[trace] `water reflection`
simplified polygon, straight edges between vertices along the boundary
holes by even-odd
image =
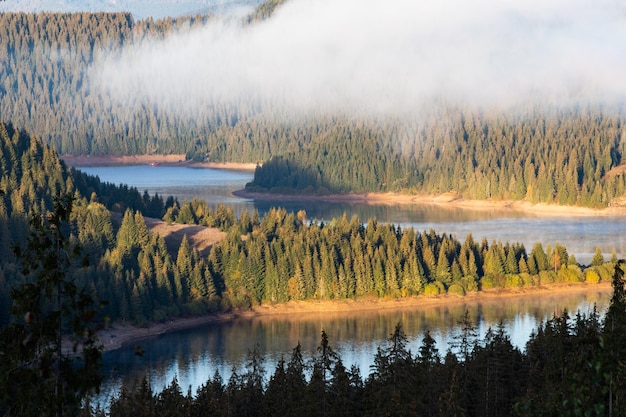
[[[441,354],[445,353],[459,331],[459,323],[466,309],[477,325],[480,336],[484,336],[489,327],[495,328],[501,320],[514,344],[522,349],[539,322],[567,310],[573,312],[580,310],[587,315],[595,304],[601,313],[607,308],[610,294],[608,286],[581,292],[549,294],[493,300],[462,302],[455,304],[406,309],[332,313],[314,313],[243,318],[221,323],[214,323],[200,327],[160,336],[140,342],[145,353],[142,357],[136,356],[134,346],[105,353],[106,371],[109,377],[104,387],[102,400],[117,392],[122,379],[132,381],[148,375],[155,390],[159,391],[176,377],[184,391],[190,386],[193,392],[218,370],[226,382],[234,369],[243,370],[249,353],[256,345],[265,362],[269,377],[281,357],[288,359],[293,348],[300,342],[305,358],[311,358],[316,352],[322,328],[328,333],[331,346],[337,350],[346,366],[357,365],[364,377],[368,375],[376,349],[384,344],[397,323],[401,322],[409,340],[408,348],[415,354],[418,350],[424,333],[428,328],[436,341]]]

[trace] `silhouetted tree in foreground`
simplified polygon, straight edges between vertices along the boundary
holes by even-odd
[[[613,294],[604,324],[603,338],[602,342],[603,352],[602,358],[605,381],[608,388],[608,394],[607,415],[626,415],[626,329],[626,290],[624,286],[624,272],[621,267],[626,262],[620,259],[616,266],[612,284]]]
[[[73,199],[69,194],[54,198],[54,212],[43,214],[31,212],[30,231],[25,248],[15,247],[15,253],[22,266],[23,282],[11,291],[13,322],[0,332],[0,414],[14,416],[51,416],[76,415],[80,410],[82,401],[88,393],[100,387],[101,348],[98,343],[95,330],[90,324],[95,316],[95,300],[88,288],[82,288],[68,278],[67,272],[77,258],[80,250],[69,242],[69,217],[72,209]]]

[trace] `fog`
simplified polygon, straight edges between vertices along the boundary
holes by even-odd
[[[509,107],[532,101],[554,104],[586,102],[621,102],[626,95],[626,6],[619,0],[528,0],[524,1],[454,0],[424,1],[406,0],[288,0],[269,20],[244,26],[238,18],[221,18],[201,29],[186,31],[161,41],[136,45],[97,61],[91,72],[92,88],[104,90],[122,102],[151,102],[185,112],[203,104],[271,103],[278,111],[297,112],[410,113],[435,101],[482,107]]]

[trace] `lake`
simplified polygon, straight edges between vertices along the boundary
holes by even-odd
[[[579,263],[588,264],[598,246],[608,258],[614,249],[620,258],[626,255],[626,216],[601,216],[597,217],[581,216],[544,216],[507,209],[497,209],[481,211],[432,205],[373,205],[362,203],[340,203],[303,201],[259,200],[240,198],[232,195],[233,191],[243,189],[253,178],[253,172],[212,169],[162,166],[135,165],[131,166],[87,167],[76,167],[90,175],[98,175],[101,180],[117,184],[122,183],[138,188],[140,192],[147,190],[152,196],[155,192],[162,196],[174,195],[180,202],[202,197],[213,207],[223,204],[234,209],[238,214],[243,210],[252,211],[257,209],[261,215],[273,207],[283,207],[294,212],[304,209],[311,220],[327,220],[346,214],[350,217],[356,215],[364,222],[371,218],[405,227],[412,227],[419,231],[428,231],[432,229],[439,233],[452,234],[462,241],[472,232],[475,242],[485,238],[489,241],[522,242],[529,251],[535,242],[541,242],[545,247],[559,243],[565,245],[569,253],[575,255]]]
[[[239,373],[243,372],[250,352],[257,346],[267,371],[265,376],[267,381],[281,357],[288,360],[294,347],[300,342],[305,361],[312,359],[320,342],[321,331],[326,330],[332,348],[337,351],[345,366],[358,365],[363,377],[368,376],[378,347],[386,347],[386,341],[393,332],[397,323],[401,323],[408,339],[408,349],[415,355],[421,345],[424,333],[428,328],[436,342],[442,358],[459,332],[459,325],[466,308],[482,339],[490,327],[495,330],[501,320],[516,347],[523,349],[530,335],[540,322],[564,311],[590,313],[595,305],[601,314],[608,306],[610,292],[605,288],[584,292],[513,298],[393,311],[389,310],[297,315],[280,315],[237,319],[158,336],[138,342],[144,352],[143,356],[136,356],[134,345],[104,354],[105,368],[108,377],[102,389],[100,399],[104,404],[119,391],[122,381],[138,381],[147,374],[154,391],[158,392],[176,377],[184,393],[191,387],[192,394],[218,371],[226,384],[234,368]]]
[[[193,392],[218,370],[226,382],[234,369],[243,370],[249,353],[256,345],[265,362],[268,379],[280,357],[288,358],[299,341],[305,357],[311,359],[318,345],[322,328],[328,333],[331,346],[338,351],[346,366],[358,365],[364,377],[368,375],[377,347],[383,346],[399,321],[409,340],[409,349],[416,354],[426,329],[430,330],[443,357],[458,333],[459,323],[466,308],[482,336],[502,321],[515,346],[523,348],[531,333],[540,322],[566,310],[589,312],[595,304],[601,313],[606,310],[611,292],[606,288],[586,292],[536,296],[396,311],[382,311],[242,318],[150,338],[140,342],[145,355],[138,357],[133,346],[105,353],[105,369],[108,376],[99,401],[105,401],[118,392],[122,380],[133,380],[148,374],[151,385],[157,392],[176,377],[185,393],[189,387]],[[236,212],[257,210],[262,214],[272,207],[284,207],[291,211],[306,210],[309,219],[326,220],[346,214],[350,217],[355,214],[363,221],[375,216],[379,221],[415,228],[420,231],[434,229],[439,233],[449,233],[463,239],[469,232],[478,240],[521,242],[529,249],[538,241],[546,246],[561,242],[582,262],[589,262],[596,246],[601,246],[607,257],[614,248],[620,256],[624,253],[624,236],[626,232],[626,219],[619,217],[544,217],[507,210],[475,211],[428,205],[380,205],[300,202],[260,201],[235,197],[231,192],[243,188],[252,178],[252,172],[158,166],[79,167],[86,173],[99,176],[102,181],[126,184],[164,196],[175,195],[180,201],[203,197],[212,206],[223,204],[233,208]]]

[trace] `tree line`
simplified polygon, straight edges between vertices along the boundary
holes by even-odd
[[[538,203],[603,207],[618,203],[625,190],[625,181],[621,171],[615,168],[623,163],[623,109],[582,106],[566,109],[533,109],[521,114],[516,112],[476,114],[465,109],[450,109],[427,118],[378,122],[370,120],[358,124],[342,119],[309,124],[309,129],[299,126],[272,134],[285,137],[279,154],[274,154],[256,169],[254,180],[246,187],[251,191],[283,193],[316,193],[320,194],[370,191],[438,194],[452,192],[469,199],[522,200]],[[241,131],[234,134],[240,142],[251,135]]]
[[[624,107],[591,103],[559,107],[527,104],[511,110],[478,111],[439,101],[415,114],[392,117],[315,113],[294,116],[278,110],[269,102],[242,101],[228,104],[207,99],[194,108],[191,117],[182,117],[162,103],[148,104],[139,100],[130,106],[89,88],[89,76],[98,57],[118,54],[125,48],[147,41],[164,39],[177,32],[193,30],[212,23],[211,16],[138,20],[126,13],[0,13],[0,115],[35,134],[62,154],[84,155],[185,154],[191,159],[225,162],[251,162],[260,164],[249,190],[282,193],[336,193],[369,191],[436,194],[450,192],[472,199],[506,199],[594,207],[621,204],[626,185],[622,169],[624,150]],[[242,24],[253,24],[259,19],[270,19],[280,0],[261,4],[255,13]]]
[[[250,349],[245,369],[235,369],[227,382],[217,372],[193,393],[180,386],[176,378],[160,392],[153,392],[146,378],[134,383],[125,383],[109,404],[94,407],[87,401],[82,416],[218,416],[482,416],[620,416],[626,414],[624,399],[624,347],[626,308],[622,264],[620,260],[612,278],[614,291],[608,311],[602,320],[595,309],[587,315],[579,312],[573,316],[565,311],[540,324],[522,350],[513,345],[502,324],[488,330],[482,339],[477,336],[477,330],[466,310],[454,341],[445,353],[440,352],[429,331],[425,332],[417,352],[407,349],[408,340],[399,322],[385,345],[379,347],[367,375],[363,377],[356,365],[347,367],[323,330],[317,352],[309,358],[304,358],[299,344],[294,348],[290,357],[282,357],[268,375],[257,348]]]

